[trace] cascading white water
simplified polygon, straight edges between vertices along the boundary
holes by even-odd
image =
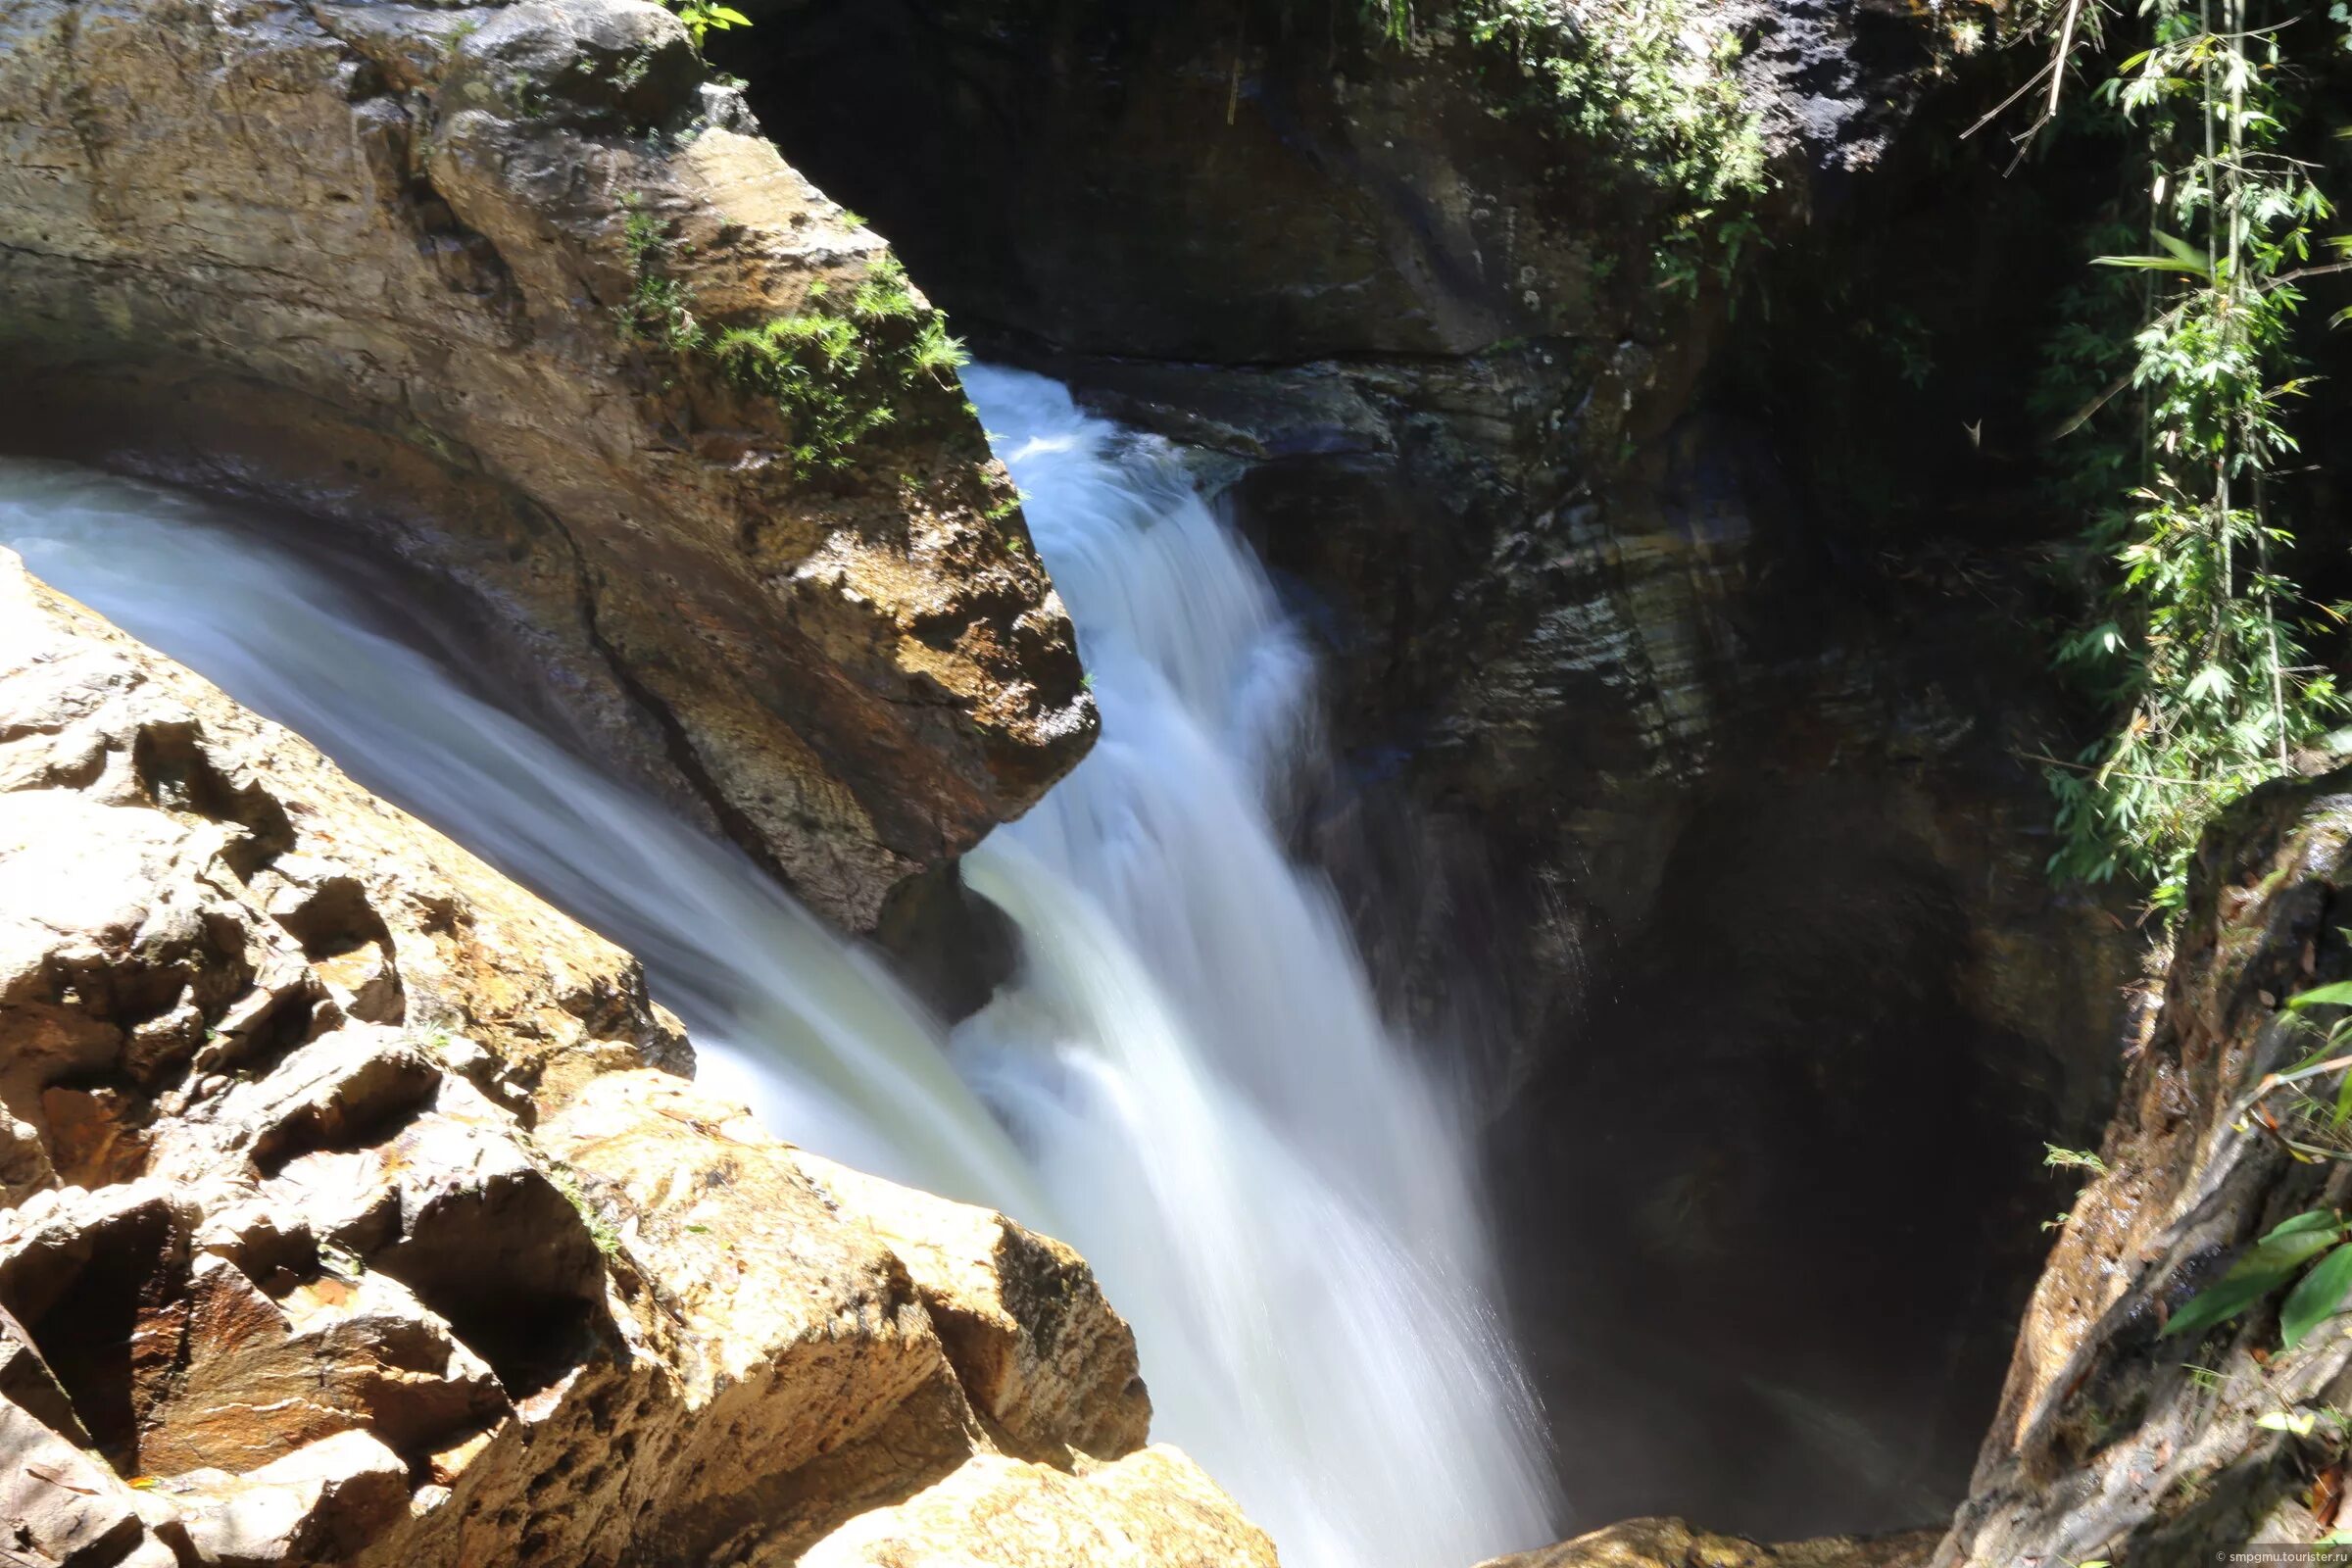
[[[1006,909],[1022,931],[1022,976],[949,1041],[877,964],[834,938],[751,865],[521,721],[468,695],[399,615],[194,498],[60,465],[0,462],[0,535],[44,577],[312,740],[354,774],[644,957],[658,993],[695,1032],[707,1081],[749,1100],[781,1134],[866,1169],[1004,1209],[1080,1247],[1137,1327],[1162,1437],[1191,1449],[1275,1538],[1293,1568],[1454,1568],[1544,1538],[1549,1513],[1528,1403],[1488,1306],[1483,1234],[1449,1102],[1384,1028],[1328,890],[1283,856],[1264,804],[1304,738],[1311,664],[1252,559],[1184,481],[1167,453],[1079,414],[1054,382],[976,368],[968,383],[1024,489],[1037,545],[1073,609],[1104,716],[1103,742],[1029,817],[996,833],[964,862],[969,884]]]
[[[977,368],[966,383],[1019,485],[1036,544],[1072,612],[1104,721],[1099,746],[1028,817],[996,831],[963,864],[967,884],[1011,913],[1024,934],[1022,978],[957,1032],[957,1059],[1029,1149],[1062,1224],[1134,1320],[1163,1425],[1269,1527],[1293,1564],[1456,1564],[1542,1537],[1547,1517],[1525,1396],[1487,1306],[1486,1250],[1456,1119],[1439,1088],[1387,1033],[1332,895],[1281,853],[1265,806],[1305,734],[1312,664],[1255,560],[1201,500],[1167,451],[1080,413],[1059,383],[1018,372]]]
[[[398,608],[369,603],[308,563],[236,526],[224,509],[181,493],[55,464],[0,462],[0,542],[18,550],[37,574],[313,742],[366,786],[403,806],[638,956],[702,1051],[703,1080],[750,1102],[778,1133],[877,1173],[1015,1211],[1038,1201],[1020,1154],[941,1056],[937,1027],[875,963],[842,944],[735,850],[715,843],[508,713],[469,696],[436,660],[386,633]]]

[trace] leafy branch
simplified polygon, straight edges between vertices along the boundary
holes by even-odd
[[[2192,1298],[2165,1323],[2160,1339],[2198,1333],[2233,1318],[2293,1282],[2279,1309],[2282,1348],[2292,1349],[2344,1308],[2352,1294],[2352,1222],[2335,1209],[2311,1209],[2292,1216],[2262,1236],[2217,1282]],[[2264,1076],[2247,1095],[2237,1123],[2242,1130],[2261,1129],[2300,1163],[2352,1162],[2352,1150],[2341,1137],[2352,1110],[2352,1010],[2339,1012],[2308,1053],[2292,1066]],[[2289,1016],[2308,1026],[2314,1008],[2352,1008],[2352,981],[2309,989],[2286,1002]],[[2283,1118],[2265,1103],[2283,1090],[2292,1098]],[[2310,1092],[2315,1083],[2330,1088],[2325,1099]],[[2336,1138],[2333,1146],[2313,1141],[2323,1135]]]
[[[2086,391],[2052,439],[2092,431],[2061,458],[2090,514],[2082,552],[2105,578],[2094,616],[2054,648],[2054,662],[2118,715],[2112,734],[2045,770],[2058,808],[2053,875],[2097,882],[2123,875],[2149,885],[2154,910],[2179,908],[2188,855],[2212,814],[2264,780],[2291,770],[2295,752],[2328,744],[2346,706],[2331,674],[2308,656],[2316,607],[2289,574],[2295,544],[2279,486],[2298,448],[2288,412],[2313,382],[2295,371],[2295,329],[2304,281],[2335,272],[2338,263],[2312,260],[2334,210],[2313,164],[2289,155],[2295,71],[2281,49],[2281,24],[2258,25],[2251,8],[2275,0],[2146,0],[2146,45],[2123,60],[2092,96],[2137,136],[2149,162],[2138,245],[2095,255],[2093,264],[2136,282],[2097,297],[2107,312],[2138,316],[2120,356],[2111,335],[2072,325],[2053,353]],[[2027,86],[2046,85],[2040,116],[2017,137],[2021,153],[2056,115],[2073,57],[2101,37],[2102,11],[2088,0],[2061,0],[2042,16],[2052,54]],[[2099,419],[2129,390],[2134,429]]]
[[[1417,19],[1445,20],[1474,46],[1504,62],[1526,90],[1504,101],[1515,112],[1544,117],[1552,125],[1607,151],[1607,172],[1643,192],[1656,209],[1658,238],[1651,251],[1650,284],[1662,294],[1690,297],[1708,272],[1726,282],[1763,241],[1754,208],[1770,186],[1761,120],[1734,73],[1741,39],[1722,19],[1689,0],[1361,0],[1364,18],[1394,44],[1410,38]]]

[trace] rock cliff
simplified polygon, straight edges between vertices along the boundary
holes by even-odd
[[[2352,1154],[2332,1113],[2339,1067],[2315,1078],[2316,1102],[2281,1092],[2272,1076],[2343,1051],[2334,1008],[2292,1009],[2295,996],[2352,976],[2352,938],[2343,892],[2352,882],[2352,769],[2270,785],[2239,803],[2209,830],[2195,862],[2180,940],[2151,1035],[2132,1052],[2122,1102],[2025,1308],[1998,1411],[1984,1439],[1972,1484],[1948,1526],[1872,1542],[1815,1541],[1771,1547],[1695,1531],[1676,1520],[1634,1520],[1488,1568],[1644,1568],[1655,1565],[1983,1568],[2021,1562],[2117,1562],[2135,1568],[2193,1568],[2250,1544],[2320,1543],[2352,1527],[2352,1339],[2339,1312],[2293,1346],[2283,1344],[2280,1317],[2296,1268],[2238,1298],[2239,1312],[2200,1330],[2167,1335],[2169,1324],[2272,1231],[2296,1216],[2352,1209]]]
[[[1129,1333],[1075,1253],[1004,1219],[855,1174],[793,1149],[683,1078],[692,1054],[631,959],[350,782],[308,746],[0,561],[0,1504],[11,1561],[85,1564],[881,1564],[948,1558],[1004,1563],[1266,1564],[1271,1546],[1180,1452],[1146,1445],[1150,1410]]]
[[[2290,1349],[2279,1345],[2280,1287],[2253,1300],[2243,1315],[2204,1332],[2162,1337],[2169,1320],[2265,1233],[2297,1213],[2352,1204],[2352,1164],[2294,1151],[2340,1146],[2340,1131],[2265,1087],[2266,1076],[2305,1061],[2325,1036],[2283,1004],[2296,994],[2352,975],[2343,888],[2352,881],[2352,771],[2269,786],[2239,804],[2209,831],[2194,863],[2189,901],[2157,1029],[2132,1058],[2120,1107],[2099,1152],[2103,1167],[2076,1199],[2024,1317],[2000,1408],[1986,1437],[1972,1489],[1935,1561],[1945,1568],[2037,1555],[2117,1560],[2145,1568],[2211,1562],[2220,1549],[2266,1542],[2310,1542],[2352,1524],[2343,1508],[2352,1391],[2352,1339],[2337,1318]]]
[[[1937,1539],[1932,1530],[1875,1538],[1834,1537],[1772,1544],[1696,1530],[1678,1518],[1629,1520],[1545,1548],[1491,1560],[1480,1568],[1923,1568]]]
[[[808,901],[853,928],[872,927],[893,888],[1018,813],[1084,752],[1096,727],[1066,620],[958,388],[937,319],[875,236],[788,169],[663,9],[634,0],[541,0],[473,6],[12,0],[0,9],[0,422],[9,442],[287,501],[388,541],[470,598],[491,627],[483,662],[554,679],[593,738],[768,859]]]
[[[1647,270],[1665,200],[1519,64],[1456,24],[1494,7],[1421,3],[1401,43],[1352,0],[771,0],[751,31],[714,42],[790,156],[890,231],[935,295],[996,351],[1065,373],[1094,405],[1204,451],[1237,519],[1303,604],[1326,654],[1337,771],[1302,788],[1297,843],[1339,880],[1389,1004],[1479,1079],[1523,1339],[1562,1425],[1610,1430],[1611,1444],[1562,1446],[1565,1494],[1611,1514],[1681,1510],[1770,1537],[1915,1523],[1959,1495],[2060,1191],[2040,1168],[2041,1143],[2093,1140],[2112,1091],[2136,937],[2099,901],[2053,891],[2042,871],[2048,796],[2033,755],[2067,745],[2036,634],[2050,519],[2024,480],[2027,421],[1999,391],[2029,385],[2053,248],[2036,185],[1953,145],[2005,91],[1956,56],[1968,8],[1827,4],[1531,7],[1577,16],[1673,16],[1729,42],[1775,178],[1739,272],[1665,291]],[[1865,1267],[1901,1293],[1877,1323],[1853,1324],[1839,1283]],[[1940,1170],[1935,1187],[1853,1181],[1856,1167]]]

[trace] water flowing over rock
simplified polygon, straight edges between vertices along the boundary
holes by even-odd
[[[1022,932],[1019,973],[956,1033],[956,1052],[972,1083],[1017,1133],[1062,1226],[1132,1306],[1163,1422],[1276,1538],[1293,1568],[1441,1568],[1545,1536],[1555,1513],[1537,1414],[1494,1305],[1497,1268],[1482,1222],[1470,1135],[1452,1087],[1378,1010],[1369,975],[1324,879],[1287,855],[1272,807],[1317,760],[1312,661],[1260,565],[1201,495],[1167,445],[1084,414],[1058,382],[988,366],[969,381],[1029,502],[1040,547],[1067,589],[1105,716],[1105,742],[1036,808],[967,856],[961,875]]]
[[[40,1562],[192,1563],[875,1563],[970,1554],[1001,1563],[1269,1564],[1273,1550],[1187,1458],[1145,1443],[1149,1412],[1131,1336],[1073,1252],[996,1216],[899,1190],[803,1154],[678,1074],[691,1055],[676,1023],[648,1000],[636,961],[351,783],[305,743],[124,637],[0,557],[0,1023],[12,1045],[0,1081],[8,1207],[0,1213],[0,1415],[13,1547]]]
[[[53,463],[0,465],[0,528],[45,574],[344,759],[365,779],[645,956],[651,984],[692,1022],[703,1065],[825,1153],[1013,1210],[1077,1243],[1136,1318],[1147,1372],[1167,1396],[1158,1422],[1276,1533],[1291,1562],[1458,1564],[1548,1533],[1539,1447],[1492,1311],[1463,1139],[1443,1087],[1381,1023],[1327,893],[1283,855],[1263,800],[1305,755],[1310,667],[1265,578],[1162,445],[1089,417],[1041,377],[972,372],[1032,504],[1041,551],[1069,578],[1121,737],[966,870],[1021,930],[1024,977],[950,1041],[910,1011],[883,975],[801,915],[749,864],[462,688],[429,638],[407,644],[397,604],[372,605],[223,506]],[[1016,1445],[1035,1430],[1034,1404],[1112,1439],[1136,1417],[1084,1317],[1025,1345],[1011,1328],[1065,1293],[1069,1260],[991,1216],[902,1194],[887,1215],[859,1197],[929,1301],[948,1279],[965,1298],[933,1313],[972,1397]],[[961,1258],[995,1257],[993,1291]]]
[[[805,899],[852,927],[872,927],[891,889],[1023,809],[1085,750],[1096,725],[1063,615],[949,369],[905,359],[932,318],[919,297],[898,290],[885,246],[783,164],[731,91],[711,83],[676,19],[639,0],[542,0],[474,6],[15,0],[0,17],[0,336],[8,440],[282,500],[368,528],[490,609],[484,665],[553,677],[595,738],[776,864]],[[790,408],[722,370],[714,348],[723,329],[850,319],[864,310],[872,330],[814,374],[810,397]]]
[[[2041,756],[2073,754],[2041,646],[2050,512],[2019,479],[2038,432],[1986,391],[2030,386],[2059,270],[2049,219],[1956,139],[2008,87],[1960,86],[1946,28],[1984,21],[1972,7],[1827,3],[1507,7],[1592,20],[1665,16],[1741,42],[1740,88],[1762,117],[1775,178],[1733,287],[1714,269],[1667,289],[1651,265],[1662,193],[1531,64],[1480,43],[1463,7],[1323,0],[765,0],[757,28],[712,41],[789,155],[889,230],[933,293],[999,357],[1066,378],[1087,407],[1193,445],[1276,579],[1309,599],[1337,760],[1292,804],[1295,839],[1332,872],[1389,1016],[1407,1019],[1472,1083],[1519,1334],[1558,1429],[1611,1435],[1558,1446],[1564,1492],[1585,1506],[1641,1514],[1674,1506],[1770,1537],[1917,1524],[1960,1495],[2054,1206],[2040,1143],[2093,1139],[2113,1090],[2136,936],[2097,899],[2051,888]],[[1843,1283],[1865,1269],[1900,1298],[1856,1324]],[[1934,1187],[1852,1180],[1856,1167],[1941,1170]]]

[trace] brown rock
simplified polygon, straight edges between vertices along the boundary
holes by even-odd
[[[0,1398],[0,1528],[8,1532],[0,1544],[34,1563],[65,1563],[79,1560],[119,1560],[112,1554],[129,1551],[145,1539],[145,1529],[122,1482],[19,1405]]]
[[[837,1203],[865,1221],[905,1263],[974,1406],[996,1424],[1013,1452],[1060,1460],[1075,1452],[1110,1458],[1146,1443],[1151,1413],[1131,1331],[1104,1300],[1090,1269],[1074,1250],[994,1213],[899,1187],[806,1153],[797,1155],[800,1168]]]
[[[1275,1548],[1264,1535],[1238,1518],[1224,1495],[1190,1460],[1171,1447],[1156,1446],[1074,1475],[999,1456],[976,1456],[948,1478],[900,1505],[863,1514],[799,1558],[803,1568],[889,1568],[907,1563],[955,1561],[1019,1564],[1165,1564],[1196,1568],[1276,1568]]]
[[[2314,1040],[2287,1017],[2285,1000],[2352,972],[2337,892],[2352,876],[2352,771],[2266,786],[2235,806],[2209,830],[2193,864],[2189,897],[2154,1033],[2132,1058],[2123,1096],[2100,1152],[2104,1167],[2077,1198],[2026,1309],[2000,1406],[1937,1564],[1950,1568],[2034,1555],[2157,1563],[2206,1561],[2222,1546],[2320,1539],[2328,1523],[2311,1512],[2324,1449],[2277,1427],[2344,1404],[2352,1378],[2352,1336],[2325,1325],[2292,1350],[2281,1348],[2277,1317],[2281,1290],[2206,1334],[2160,1339],[2162,1327],[2256,1237],[2291,1215],[2315,1208],[2352,1208],[2352,1166],[2294,1158],[2247,1113],[2262,1077],[2303,1058]],[[2325,1124],[2305,1130],[2282,1096],[2267,1102],[2289,1136],[2328,1138]]]
[[[62,1451],[70,1490],[24,1503],[38,1540],[213,1563],[507,1564],[542,1568],[635,1561],[783,1564],[819,1550],[847,1563],[915,1548],[1047,1568],[1079,1553],[1140,1564],[1271,1563],[1265,1543],[1182,1456],[1152,1447],[1132,1338],[1073,1252],[994,1215],[904,1192],[806,1156],[658,1064],[691,1059],[630,958],[353,785],[310,748],[51,593],[0,560],[0,1004],[28,1046],[0,1061],[21,1191],[0,1220],[0,1412],[37,1452]]]
[[[310,1444],[279,1459],[239,1476],[207,1470],[176,1478],[161,1490],[177,1504],[198,1560],[225,1568],[267,1568],[271,1565],[346,1561],[405,1511],[409,1492],[405,1467],[397,1454],[365,1432],[348,1431]]]
[[[1696,1530],[1679,1518],[1650,1518],[1626,1521],[1548,1547],[1494,1559],[1480,1568],[1923,1568],[1940,1537],[1937,1531],[1926,1530],[1870,1538],[1833,1537],[1768,1545],[1753,1541]]]
[[[1084,753],[1097,725],[1064,615],[951,370],[889,372],[887,334],[910,338],[929,314],[919,301],[875,332],[862,381],[835,371],[829,391],[891,416],[850,449],[722,373],[707,343],[718,331],[844,306],[889,262],[886,248],[780,162],[733,92],[712,84],[675,18],[641,0],[544,0],[440,8],[238,0],[229,9],[160,0],[93,12],[69,0],[27,0],[0,14],[0,116],[14,128],[0,185],[0,340],[11,439],[273,498],[352,523],[459,585],[496,628],[482,657],[556,675],[608,749],[778,865],[809,903],[848,924],[870,927],[889,888],[1023,809]],[[689,322],[706,347],[672,346]]]

